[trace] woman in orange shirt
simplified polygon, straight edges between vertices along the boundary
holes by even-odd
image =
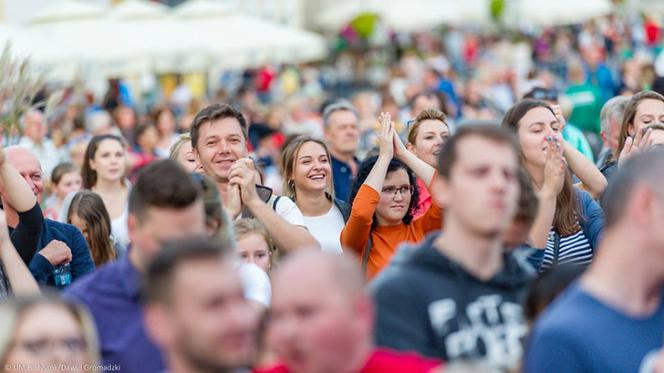
[[[424,238],[427,233],[442,228],[442,210],[434,204],[424,215],[417,219],[412,219],[418,204],[418,197],[416,175],[430,186],[435,174],[435,170],[406,149],[396,133],[389,114],[382,113],[380,118],[381,128],[378,135],[379,147],[379,155],[365,160],[360,166],[351,194],[352,207],[350,216],[341,234],[342,247],[351,249],[361,256],[363,266],[369,278],[373,277],[385,267],[399,245],[404,242],[417,242]]]

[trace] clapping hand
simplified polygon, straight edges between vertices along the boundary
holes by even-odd
[[[563,148],[556,137],[548,137],[547,139],[548,145],[546,149],[546,159],[544,177],[544,181],[541,191],[545,196],[554,198],[560,193],[564,184],[567,165],[563,155]]]
[[[623,148],[619,155],[618,164],[620,166],[628,159],[642,150],[643,150],[651,145],[651,138],[652,128],[644,128],[644,130],[638,131],[635,138],[628,136],[625,141]]]
[[[394,155],[394,135],[395,137],[394,125],[391,119],[391,114],[384,112],[379,115],[380,129],[378,134],[379,156],[388,159],[392,159]]]

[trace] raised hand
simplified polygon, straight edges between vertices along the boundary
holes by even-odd
[[[545,196],[553,198],[557,196],[561,191],[564,183],[567,165],[563,156],[563,147],[554,136],[547,139],[548,145],[546,149],[546,160],[544,174],[544,182],[541,191]]]
[[[618,164],[620,166],[628,159],[639,152],[645,149],[651,145],[651,137],[652,129],[648,128],[643,131],[638,131],[635,137],[633,138],[630,136],[626,138],[625,143],[622,150],[619,155]]]
[[[379,117],[380,126],[380,130],[378,134],[379,156],[388,159],[392,159],[394,155],[394,127],[390,113],[382,112]]]
[[[256,172],[253,162],[250,158],[241,158],[236,161],[230,169],[229,178],[229,185],[231,186],[235,185],[239,187],[242,204],[249,204],[260,200],[260,199],[256,191]]]
[[[562,130],[566,124],[566,120],[564,116],[560,105],[551,105],[551,108],[556,118],[559,121],[561,132]]]

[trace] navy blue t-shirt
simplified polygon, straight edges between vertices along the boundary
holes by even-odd
[[[652,315],[641,318],[629,316],[597,299],[585,291],[577,281],[557,299],[541,317],[536,324],[527,346],[525,362],[525,372],[589,372],[605,373],[612,372],[651,372],[657,350],[662,347],[664,338],[664,301]]]

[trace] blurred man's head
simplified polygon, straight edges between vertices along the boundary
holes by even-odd
[[[360,130],[359,129],[359,115],[356,108],[349,102],[345,100],[341,100],[330,104],[323,109],[323,115],[325,138],[330,148],[330,152],[334,155],[354,155],[358,147]]]
[[[467,232],[490,239],[502,237],[514,217],[517,208],[519,192],[518,172],[520,163],[518,157],[519,152],[516,140],[512,134],[500,127],[488,125],[469,125],[462,128],[448,140],[438,159],[439,176],[434,180],[435,184],[431,191],[434,201],[446,209],[446,223],[453,221],[456,226],[462,227]]]
[[[443,106],[442,99],[440,95],[433,91],[423,91],[416,94],[412,97],[410,102],[411,112],[411,117],[414,118],[418,116],[421,112],[427,109],[433,109],[445,112],[445,108]]]
[[[214,104],[203,109],[194,117],[190,131],[192,144],[194,152],[206,175],[214,178],[217,183],[227,183],[231,166],[238,159],[247,156],[248,124],[241,112],[226,104]]]
[[[357,371],[365,361],[372,348],[373,308],[371,301],[365,291],[363,276],[356,261],[347,256],[318,252],[309,252],[294,255],[279,268],[273,283],[273,298],[270,323],[268,327],[268,340],[281,361],[292,372],[340,372]]]
[[[505,248],[510,249],[516,248],[524,244],[528,241],[529,234],[538,212],[539,202],[538,198],[533,188],[531,178],[525,168],[521,167],[518,172],[520,192],[518,202],[518,208],[512,223],[509,227],[504,236]]]
[[[26,112],[23,117],[23,127],[24,135],[36,143],[40,143],[46,134],[47,133],[47,129],[44,117],[41,111],[32,109]]]
[[[175,372],[223,372],[250,366],[256,354],[256,335],[259,315],[244,296],[241,280],[235,268],[231,247],[217,241],[200,238],[191,238],[186,240],[169,243],[161,251],[147,269],[144,283],[145,317],[148,331],[155,341],[166,353],[170,371]]]
[[[613,177],[602,198],[606,213],[605,236],[614,231],[620,231],[625,234],[642,249],[649,252],[649,260],[654,264],[658,263],[664,277],[664,232],[661,228],[664,223],[664,193],[661,186],[664,182],[664,148],[657,146],[628,159],[619,169]]]
[[[40,162],[32,152],[26,148],[19,146],[10,146],[5,149],[6,160],[13,166],[28,184],[37,198],[38,201],[41,201],[44,188],[43,174]],[[7,201],[5,192],[3,191],[2,195],[3,201]],[[4,205],[10,209],[14,208],[9,204]]]
[[[192,235],[205,233],[205,213],[200,188],[185,170],[173,160],[160,160],[154,162],[140,171],[129,197],[129,207],[128,228],[134,254],[135,265],[144,266],[155,256],[164,242]]]
[[[602,108],[600,115],[601,130],[600,134],[605,147],[611,150],[612,155],[616,158],[617,156],[616,152],[619,146],[620,137],[620,133],[623,117],[629,100],[630,99],[624,96],[616,96],[607,101]]]

